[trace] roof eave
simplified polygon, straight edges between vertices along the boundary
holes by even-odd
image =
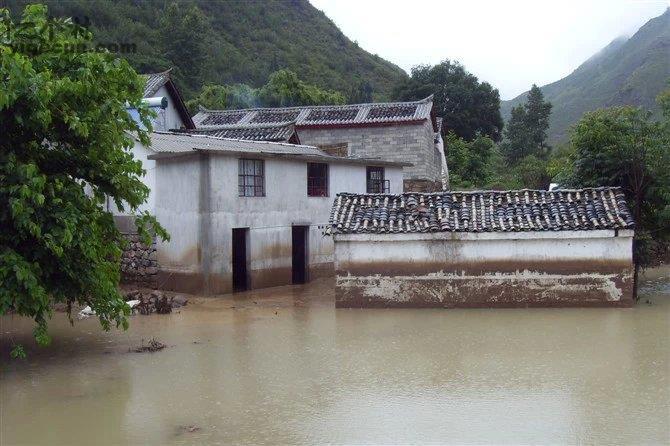
[[[195,125],[190,115],[186,106],[183,98],[179,90],[176,86],[172,79],[170,77],[165,85],[171,95],[175,98],[176,102],[175,106],[177,111],[185,125],[186,129],[196,129]]]
[[[316,161],[326,163],[351,164],[373,166],[396,167],[410,167],[414,165],[410,163],[368,159],[338,157],[323,155],[296,154],[269,152],[254,152],[238,150],[223,150],[199,148],[191,148],[193,150],[176,152],[158,152],[148,155],[147,159],[158,160],[182,157],[199,153],[209,153],[224,156],[241,156],[264,159],[271,158],[278,158],[295,160]]]

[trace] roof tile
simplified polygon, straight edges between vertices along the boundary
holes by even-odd
[[[417,101],[405,102],[315,106],[272,108],[261,108],[238,110],[209,110],[203,108],[192,118],[198,128],[232,123],[241,124],[247,123],[260,124],[277,124],[295,121],[295,126],[357,125],[419,121],[431,118],[431,112],[433,105],[433,96]]]
[[[621,189],[612,187],[583,189],[546,191],[542,190],[482,191],[466,192],[451,191],[436,193],[407,193],[399,195],[379,194],[360,194],[340,193],[335,200],[331,212],[329,232],[346,234],[353,233],[453,232],[543,231],[614,229],[634,229],[633,219]]]

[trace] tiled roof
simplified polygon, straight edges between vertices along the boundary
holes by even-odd
[[[432,95],[424,99],[410,102],[376,103],[344,105],[311,106],[275,108],[261,108],[237,110],[210,110],[202,108],[193,118],[196,127],[201,128],[231,124],[275,124],[295,122],[296,127],[322,126],[371,125],[377,124],[420,121],[431,118],[431,112],[433,105],[433,99]]]
[[[629,229],[635,226],[622,192],[619,188],[603,187],[574,190],[532,190],[425,193],[407,193],[399,195],[377,194],[338,194],[332,207],[329,232],[340,233],[462,232],[591,230],[600,229]]]
[[[245,154],[256,155],[266,155],[290,157],[304,159],[317,162],[327,162],[405,167],[411,164],[371,159],[348,157],[338,157],[329,155],[313,146],[275,142],[246,140],[217,137],[179,132],[153,132],[150,134],[151,142],[150,149],[157,153],[148,157],[151,159],[155,159],[181,155],[199,151],[216,152],[233,155]]]
[[[157,73],[144,74],[143,77],[147,80],[144,88],[144,98],[153,97],[158,90],[170,80],[170,75],[171,69],[170,69],[163,72]]]
[[[294,122],[281,125],[224,125],[198,129],[188,131],[191,133],[226,138],[261,141],[288,142],[295,133]]]

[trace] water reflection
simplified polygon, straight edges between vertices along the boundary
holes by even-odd
[[[207,442],[234,443],[562,443],[569,442],[624,443],[665,443],[669,442],[670,292],[666,275],[651,281],[644,298],[653,302],[630,309],[434,310],[334,310],[331,280],[320,280],[307,286],[279,288],[199,301],[180,313],[167,316],[134,317],[129,332],[100,333],[94,320],[79,321],[71,328],[59,314],[53,325],[54,345],[47,350],[30,349],[28,361],[3,363],[0,380],[3,414],[0,424],[3,444],[117,444],[121,443],[200,444]],[[3,355],[12,339],[29,343],[29,322],[5,316],[1,321]],[[128,348],[155,335],[170,346],[156,354],[128,353]]]

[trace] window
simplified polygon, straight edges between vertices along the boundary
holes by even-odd
[[[238,170],[238,192],[240,197],[260,197],[265,196],[264,179],[264,160],[239,159]]]
[[[367,181],[367,193],[389,193],[390,189],[390,184],[389,180],[384,179],[384,167],[367,167],[366,179]]]
[[[307,195],[313,197],[328,197],[328,165],[321,163],[307,163]]]

